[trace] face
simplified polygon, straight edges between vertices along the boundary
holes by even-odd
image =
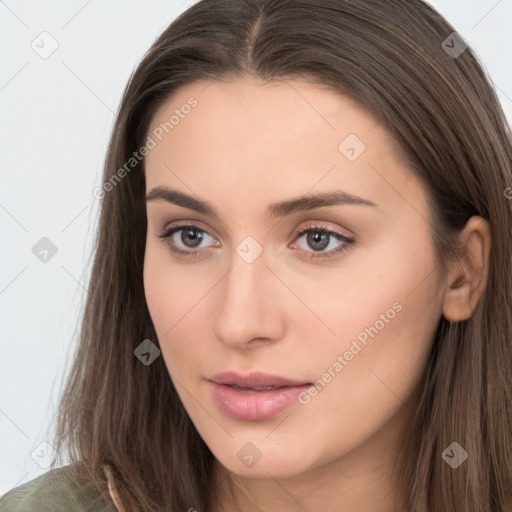
[[[398,444],[429,356],[429,352],[442,309],[442,292],[434,258],[425,188],[396,155],[394,140],[375,119],[349,100],[321,86],[299,80],[265,83],[249,77],[232,82],[201,82],[182,88],[155,114],[148,134],[154,143],[146,158],[147,215],[148,225],[144,270],[145,295],[167,368],[183,404],[202,438],[223,466],[239,476],[286,478],[349,461],[373,460],[376,465],[385,457],[386,447]]]

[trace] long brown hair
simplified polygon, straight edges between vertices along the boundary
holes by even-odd
[[[506,191],[512,184],[512,145],[510,129],[494,90],[470,46],[465,50],[453,27],[428,4],[420,0],[201,0],[181,14],[157,39],[137,67],[124,92],[106,158],[103,180],[112,184],[103,194],[93,266],[77,352],[61,399],[54,446],[61,455],[67,450],[78,484],[99,494],[104,504],[109,500],[103,464],[111,466],[122,501],[134,511],[210,511],[217,499],[212,474],[214,457],[192,424],[174,388],[162,357],[146,367],[134,355],[134,350],[145,338],[159,344],[145,301],[142,276],[146,231],[144,159],[139,160],[119,179],[119,171],[145,143],[153,114],[179,88],[199,80],[232,80],[249,74],[266,80],[295,78],[309,79],[332,88],[367,110],[395,137],[404,160],[422,181],[431,203],[433,240],[442,273],[451,259],[457,256],[457,235],[471,216],[480,215],[490,222],[492,241],[487,286],[471,319],[454,323],[440,318],[420,402],[402,451],[408,460],[400,479],[410,512],[511,512],[512,503],[512,201]],[[455,470],[442,459],[442,452],[455,441],[469,453],[467,460]]]

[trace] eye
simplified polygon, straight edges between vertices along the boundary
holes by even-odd
[[[307,247],[302,246],[303,250],[309,253],[306,257],[311,258],[328,258],[342,253],[354,245],[355,241],[354,239],[345,235],[326,226],[310,226],[299,231],[296,236],[298,240],[307,235],[304,240]],[[314,250],[308,252],[308,247]],[[332,250],[325,251],[328,247]]]
[[[215,239],[204,230],[194,225],[181,225],[165,229],[158,237],[167,243],[170,251],[181,256],[192,257],[202,254],[207,249],[200,247],[201,243],[210,239],[214,241],[216,246],[220,245]]]
[[[318,258],[329,258],[341,254],[354,245],[356,240],[328,227],[323,226],[309,226],[299,231],[296,235],[297,242],[306,235],[305,239],[306,247],[302,244],[298,244],[309,259]],[[171,252],[179,256],[194,258],[208,252],[208,245],[220,246],[220,243],[206,231],[195,225],[194,224],[167,227],[157,236],[165,242]],[[308,246],[313,250],[308,251]]]

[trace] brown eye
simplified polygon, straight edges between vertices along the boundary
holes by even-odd
[[[313,250],[317,251],[321,251],[326,248],[329,244],[331,235],[322,232],[316,231],[309,231],[306,238],[308,244]]]
[[[204,243],[201,247],[202,242],[211,239],[210,245],[219,246],[220,244],[209,234],[205,230],[193,225],[181,225],[165,229],[158,237],[162,239],[167,245],[170,251],[177,255],[185,257],[195,257],[201,255],[209,249]]]
[[[297,242],[306,235],[304,244],[298,243],[299,247],[303,250],[310,259],[317,258],[328,258],[342,253],[354,245],[355,240],[325,226],[311,226],[301,230],[297,235]],[[328,248],[331,250],[326,250]]]
[[[201,231],[195,228],[191,227],[192,228],[180,229],[182,233],[180,238],[184,245],[190,248],[196,248],[201,243],[204,238]]]

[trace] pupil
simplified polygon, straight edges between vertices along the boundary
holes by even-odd
[[[184,230],[183,229],[181,238],[183,243],[188,246],[191,247],[196,247],[200,244],[203,237],[198,233],[201,233],[197,230],[193,229],[187,229],[189,230]],[[192,241],[192,244],[189,244],[190,241]]]
[[[328,246],[330,235],[325,233],[315,232],[310,232],[307,237],[309,245],[316,251],[320,251],[321,250]]]

